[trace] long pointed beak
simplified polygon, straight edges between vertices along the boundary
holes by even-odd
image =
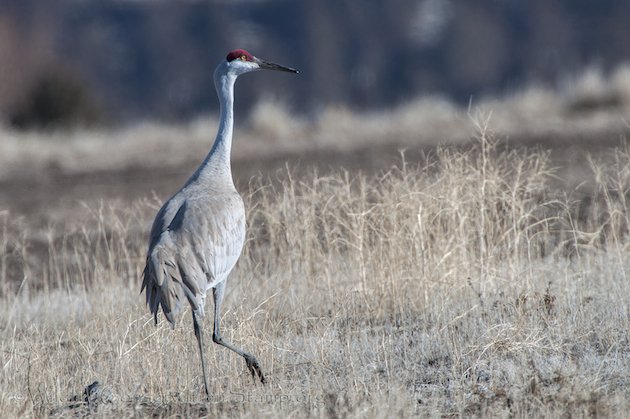
[[[262,69],[266,69],[280,71],[288,72],[292,73],[299,74],[298,70],[273,63],[257,58],[255,58],[256,62],[259,66]]]

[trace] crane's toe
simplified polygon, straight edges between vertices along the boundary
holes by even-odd
[[[250,355],[243,355],[246,361],[247,367],[252,375],[255,381],[257,375],[262,384],[267,383],[263,374],[260,366],[256,358]]]

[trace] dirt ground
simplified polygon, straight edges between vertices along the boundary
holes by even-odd
[[[93,206],[103,201],[115,201],[127,203],[143,198],[163,200],[176,191],[199,164],[201,157],[170,166],[135,166],[122,169],[67,173],[54,165],[34,170],[20,170],[0,180],[0,210],[7,210],[16,216],[25,218],[29,224],[40,225],[59,221],[85,204]],[[435,146],[413,147],[391,144],[374,147],[366,147],[345,151],[319,150],[300,153],[287,153],[271,157],[234,159],[233,164],[234,179],[239,189],[243,190],[252,177],[260,175],[275,178],[286,176],[288,167],[295,174],[316,170],[321,174],[342,169],[350,171],[376,172],[387,169],[400,162],[403,148],[406,161],[422,165],[436,150]],[[602,132],[578,138],[566,138],[562,136],[531,138],[510,138],[504,141],[506,147],[536,147],[549,151],[557,178],[553,184],[577,196],[590,192],[593,175],[589,167],[587,156],[606,159],[606,153],[623,144],[623,136]]]

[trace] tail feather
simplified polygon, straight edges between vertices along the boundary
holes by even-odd
[[[174,326],[178,316],[182,310],[185,300],[189,302],[196,314],[204,316],[203,304],[205,295],[188,275],[182,263],[174,263],[169,260],[163,260],[158,252],[157,257],[148,257],[144,271],[141,292],[146,291],[146,303],[154,317],[155,324],[158,324],[158,312],[160,308],[169,322]]]

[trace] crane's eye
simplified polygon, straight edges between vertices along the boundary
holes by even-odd
[[[240,58],[242,61],[247,61],[247,56],[245,55],[241,55]]]

